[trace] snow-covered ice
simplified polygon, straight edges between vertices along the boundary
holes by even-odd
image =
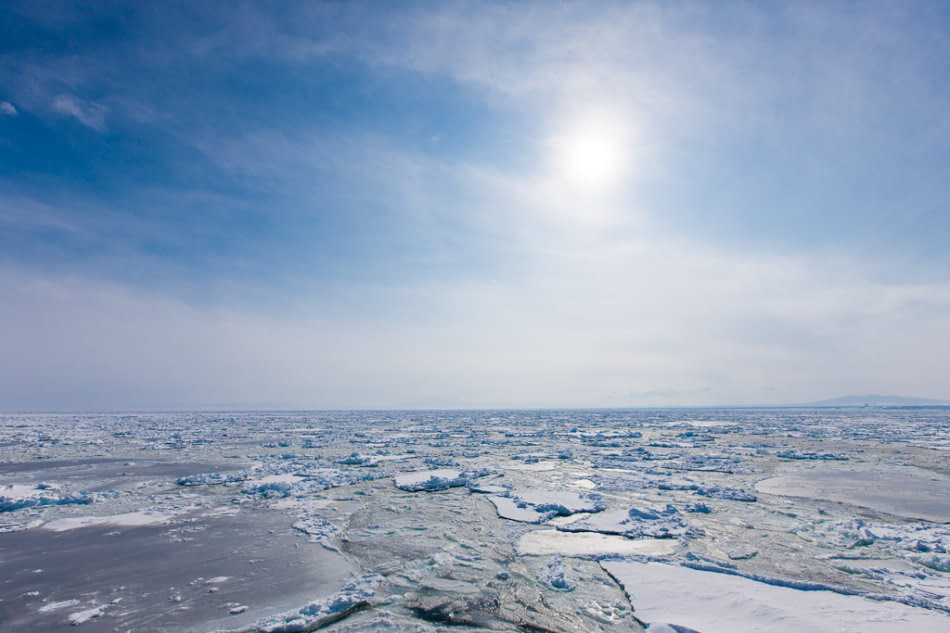
[[[878,470],[823,470],[813,469],[790,472],[758,482],[755,489],[768,494],[802,497],[848,503],[869,508],[912,519],[922,519],[942,523],[950,523],[950,503],[947,492],[950,488],[950,476],[917,468],[892,468],[886,474]],[[883,486],[881,479],[886,476],[888,482]]]
[[[500,517],[511,520],[529,523],[541,523],[558,516],[567,516],[581,512],[590,513],[600,512],[606,508],[599,494],[585,494],[569,491],[525,490],[527,491],[507,491],[502,495],[489,495],[488,499],[494,504]]]
[[[382,579],[380,575],[371,574],[357,578],[349,582],[337,592],[327,598],[313,601],[306,605],[291,612],[265,618],[258,621],[254,625],[256,630],[262,633],[293,633],[314,630],[366,604],[368,600],[374,596],[376,587]]]
[[[444,490],[448,488],[465,486],[476,478],[489,474],[487,470],[471,471],[463,471],[451,469],[436,469],[432,470],[413,472],[398,475],[393,479],[397,488],[410,491],[419,491],[426,490],[431,491]]]
[[[663,509],[633,507],[628,509],[616,510],[595,514],[567,524],[556,526],[560,530],[574,532],[582,531],[621,535],[630,538],[673,538],[684,537],[695,531],[673,506],[668,506]]]
[[[766,631],[773,633],[892,633],[903,631],[918,633],[944,633],[950,620],[946,614],[896,603],[825,591],[806,591],[760,583],[744,577],[726,575],[657,562],[605,561],[602,565],[623,585],[633,604],[637,617],[645,621],[683,626],[704,633],[734,633],[738,631]]]
[[[99,526],[132,527],[139,527],[159,525],[166,523],[174,519],[177,513],[154,510],[144,510],[142,511],[132,512],[114,515],[73,517],[59,519],[43,524],[43,529],[58,532],[88,527]]]
[[[570,533],[552,529],[529,531],[518,540],[517,550],[520,554],[540,556],[554,554],[601,557],[632,555],[653,556],[663,556],[672,554],[676,549],[676,542],[669,539],[629,539],[618,535],[589,532]]]

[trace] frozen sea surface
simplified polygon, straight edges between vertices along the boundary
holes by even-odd
[[[937,473],[920,469],[895,469],[883,466],[873,471],[850,471],[819,469],[810,469],[769,478],[757,483],[756,489],[764,493],[835,501],[857,505],[912,519],[924,519],[936,522],[950,522],[950,477]]]
[[[461,626],[470,631],[628,632],[807,631],[950,631],[950,411],[943,409],[839,410],[681,410],[342,412],[0,416],[0,631],[300,632],[430,632]]]

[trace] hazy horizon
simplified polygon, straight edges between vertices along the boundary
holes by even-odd
[[[652,406],[622,406],[608,407],[591,405],[553,407],[535,406],[434,407],[409,408],[405,407],[332,409],[328,408],[285,408],[260,404],[247,404],[233,407],[208,405],[188,408],[146,409],[67,409],[49,410],[29,409],[0,411],[0,415],[35,414],[66,415],[125,414],[173,414],[194,413],[198,414],[221,413],[286,413],[385,412],[423,413],[445,411],[451,412],[530,411],[574,411],[675,410],[784,409],[859,408],[863,407],[878,408],[950,408],[950,400],[895,396],[879,396],[868,394],[868,396],[850,396],[810,402],[775,404],[712,404]],[[887,404],[835,404],[840,400],[859,399],[863,397],[873,397],[897,401]]]
[[[950,373],[950,179],[950,7],[944,3],[854,5],[624,2],[570,3],[243,3],[238,6],[103,3],[83,8],[56,2],[6,4],[0,17],[0,410],[190,410],[262,403],[286,410],[746,406],[789,405],[854,393],[897,393],[940,400]]]

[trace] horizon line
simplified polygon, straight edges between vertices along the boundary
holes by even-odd
[[[80,410],[76,409],[32,410],[0,410],[1,416],[20,415],[95,415],[213,413],[223,414],[236,413],[359,413],[382,412],[476,412],[499,411],[620,411],[649,410],[758,410],[781,409],[905,409],[950,408],[950,400],[924,404],[850,404],[828,405],[809,404],[753,405],[712,405],[604,406],[569,406],[565,407],[547,406],[501,407],[428,407],[412,408],[404,407],[380,408],[197,408]]]

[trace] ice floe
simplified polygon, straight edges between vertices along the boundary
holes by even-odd
[[[517,543],[517,551],[523,555],[539,555],[561,554],[567,556],[614,557],[619,556],[663,556],[672,554],[677,548],[676,541],[669,539],[654,539],[650,538],[630,539],[619,535],[590,532],[565,532],[554,529],[542,529],[528,532],[521,536]]]
[[[152,510],[144,510],[114,515],[102,516],[69,517],[48,522],[43,525],[43,529],[58,532],[97,526],[134,527],[144,527],[165,524],[174,519],[181,512],[175,512]]]
[[[912,631],[916,633],[941,633],[946,631],[950,618],[944,613],[887,601],[873,600],[864,597],[819,590],[807,591],[762,583],[741,576],[730,576],[657,562],[603,561],[604,568],[621,583],[631,600],[638,618],[648,622],[668,623],[687,627],[703,633],[734,633],[738,631],[766,631],[772,633],[839,633],[850,631],[865,633],[894,633],[898,631]]]
[[[93,503],[100,499],[117,496],[116,491],[92,493],[88,492],[66,493],[57,485],[45,483],[37,484],[14,484],[0,485],[0,512],[10,512],[26,508],[66,505],[85,505]]]
[[[587,494],[567,491],[526,490],[525,491],[507,492],[503,495],[489,495],[488,498],[495,506],[499,516],[511,520],[529,523],[541,523],[558,516],[566,516],[582,512],[589,513],[599,512],[607,508],[598,493]]]
[[[565,525],[557,525],[558,530],[573,532],[585,531],[619,535],[630,538],[680,538],[697,532],[672,505],[663,509],[643,508],[633,508],[609,511],[591,515]]]
[[[262,633],[296,633],[316,630],[367,605],[369,600],[374,596],[377,585],[384,579],[380,575],[368,574],[357,578],[349,582],[339,591],[324,599],[316,600],[303,607],[293,611],[261,619],[254,624],[253,630]]]
[[[448,488],[465,486],[475,479],[490,474],[490,471],[484,469],[468,471],[449,469],[435,469],[433,470],[419,471],[400,474],[394,477],[394,483],[397,488],[408,491],[433,491],[444,490]]]

